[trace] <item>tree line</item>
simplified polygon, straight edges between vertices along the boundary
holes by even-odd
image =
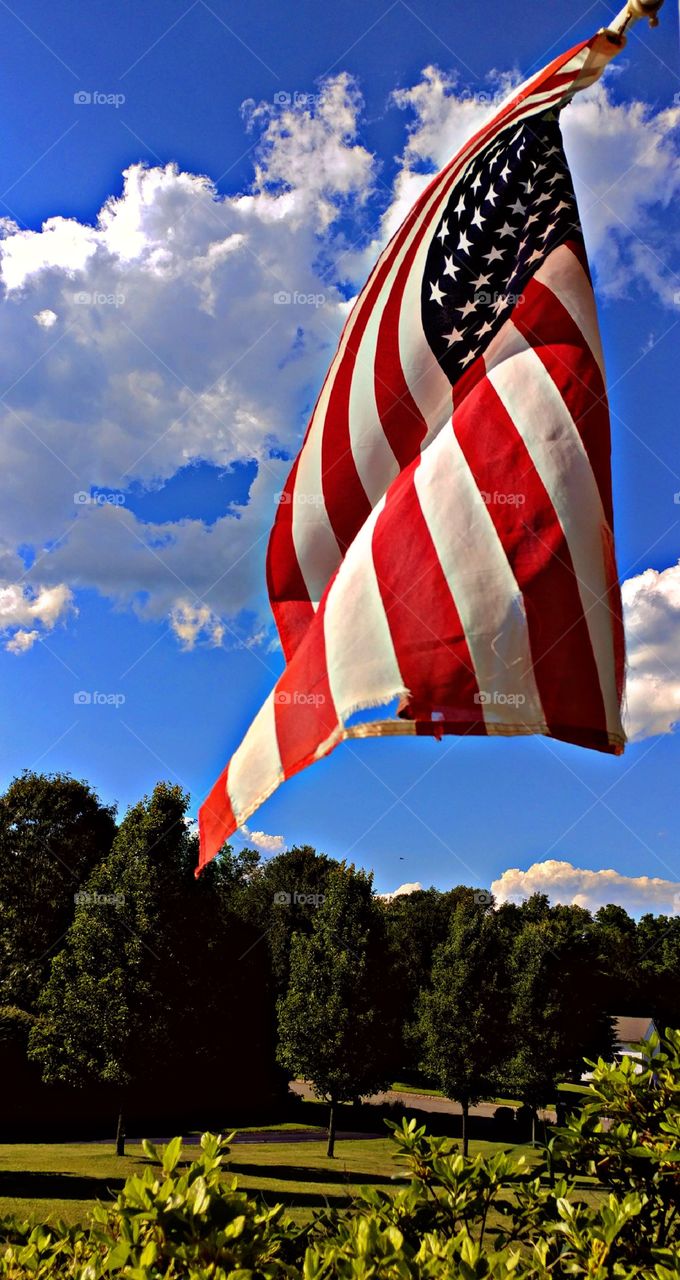
[[[432,888],[386,900],[376,896],[371,875],[302,845],[265,860],[256,850],[228,848],[195,880],[198,840],[187,818],[188,798],[179,787],[161,782],[117,823],[115,810],[101,803],[91,787],[66,775],[25,774],[14,780],[0,800],[0,1038],[20,1043],[45,1080],[82,1088],[93,1081],[109,1090],[119,1109],[119,1150],[123,1150],[125,1101],[136,1089],[161,1090],[170,1082],[197,1097],[223,1094],[229,1081],[254,1083],[303,1076],[330,1105],[329,1150],[332,1154],[337,1103],[356,1100],[397,1080],[437,1086],[461,1104],[465,1123],[469,1106],[483,1097],[513,1096],[534,1109],[555,1101],[557,1082],[579,1078],[583,1059],[612,1053],[612,1015],[649,1014],[661,1026],[680,1024],[680,918],[645,915],[637,922],[616,904],[592,913],[579,906],[554,906],[541,894],[520,903],[496,904],[490,894],[464,885],[445,892]]]

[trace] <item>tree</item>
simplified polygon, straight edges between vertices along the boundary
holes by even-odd
[[[536,1108],[555,1100],[558,1081],[580,1079],[583,1057],[607,1056],[612,1051],[612,1022],[602,1005],[599,983],[597,951],[590,914],[580,907],[558,907],[547,911],[529,899],[524,913],[525,925],[516,937],[510,960],[512,992],[510,1017],[512,1048],[505,1072],[507,1086],[517,1092],[532,1111],[532,1140],[535,1141]]]
[[[384,909],[391,965],[394,975],[392,992],[400,1035],[397,1042],[393,1078],[412,1079],[418,1072],[421,1050],[417,1032],[418,1002],[421,991],[429,985],[434,953],[447,937],[453,912],[458,902],[465,900],[473,901],[474,890],[463,887],[444,892],[431,888],[398,895],[384,903]]]
[[[51,955],[61,941],[72,920],[75,911],[74,898],[96,864],[108,855],[116,832],[114,808],[104,806],[89,785],[66,774],[43,775],[28,771],[14,779],[0,800],[0,1003],[32,1010],[49,967]]]
[[[39,1005],[40,1017],[30,1036],[30,1054],[41,1063],[44,1081],[102,1085],[119,1096],[117,1154],[124,1153],[125,1098],[168,1097],[173,1081],[199,1078],[202,1097],[227,1078],[233,1057],[234,1024],[246,1048],[239,1061],[256,1062],[256,1056],[274,1058],[271,1034],[262,1029],[263,981],[252,984],[255,934],[226,911],[223,873],[218,866],[207,868],[198,882],[195,878],[196,840],[185,820],[188,798],[178,787],[159,782],[152,795],[131,808],[122,823],[108,858],[93,872],[82,893],[62,951],[55,959]]]
[[[468,899],[458,903],[452,918],[448,939],[435,951],[430,987],[423,992],[419,1004],[419,1029],[422,1045],[422,1067],[437,1082],[445,1095],[459,1102],[462,1110],[463,1155],[468,1153],[468,1118],[470,1105],[490,1092],[506,1047],[506,1004],[503,987],[504,982],[495,915],[490,904],[478,904]]]
[[[387,1086],[394,1029],[382,1017],[383,997],[390,978],[385,969],[384,919],[372,895],[372,877],[342,863],[333,868],[327,877],[325,899],[315,912],[311,933],[295,933],[291,943],[289,988],[278,1004],[279,1060],[286,1069],[309,1080],[317,1095],[330,1103],[327,1155],[334,1155],[336,1106]]]

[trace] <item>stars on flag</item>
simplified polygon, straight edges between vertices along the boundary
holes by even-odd
[[[474,361],[522,299],[521,290],[547,255],[567,238],[580,237],[574,195],[563,152],[557,119],[533,119],[514,128],[509,139],[478,155],[468,172],[454,184],[428,253],[423,296],[423,322],[434,350],[442,351],[439,359],[452,381]]]

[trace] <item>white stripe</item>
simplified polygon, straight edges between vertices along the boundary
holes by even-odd
[[[604,360],[593,290],[585,272],[577,257],[567,245],[561,245],[550,254],[535,275],[535,279],[551,291],[568,313],[581,332],[604,378],[605,374]]]
[[[375,524],[384,507],[384,498],[376,506],[348,550],[342,565],[327,597],[324,616],[324,630],[327,672],[338,719],[342,721],[358,709],[380,705],[406,693],[394,648],[376,576],[371,545]]]
[[[563,399],[536,352],[526,343],[525,350],[492,370],[488,377],[524,442],[552,504],[565,535],[574,567],[600,680],[608,729],[613,735],[622,733],[616,688],[611,615],[607,603],[608,584],[604,560],[606,521],[594,475],[579,433]]]
[[[415,486],[420,505],[462,624],[483,702],[480,706],[490,734],[496,725],[532,726],[533,731],[546,732],[545,718],[534,676],[527,623],[521,593],[488,510],[451,426],[437,437],[426,450],[415,473]]]
[[[230,761],[227,778],[228,792],[234,816],[239,826],[246,821],[255,808],[283,781],[284,775],[279,752],[275,720],[274,690],[272,691],[256,716],[237,750]]]

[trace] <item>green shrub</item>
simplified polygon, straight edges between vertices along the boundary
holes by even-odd
[[[582,1106],[536,1158],[505,1151],[465,1158],[448,1139],[430,1137],[413,1123],[392,1127],[396,1157],[406,1168],[410,1181],[392,1195],[372,1189],[363,1190],[348,1210],[325,1210],[304,1228],[291,1223],[280,1206],[270,1208],[240,1190],[225,1166],[229,1140],[204,1134],[200,1157],[184,1165],[180,1139],[173,1140],[161,1154],[146,1143],[147,1168],[128,1180],[113,1207],[98,1206],[89,1229],[12,1224],[0,1261],[0,1275],[12,1278],[97,1280],[120,1275],[129,1280],[282,1280],[288,1276],[300,1280],[518,1280],[680,1280],[680,1032],[668,1032],[663,1042],[655,1039],[642,1048],[641,1063],[595,1064],[589,1086],[577,1088]]]

